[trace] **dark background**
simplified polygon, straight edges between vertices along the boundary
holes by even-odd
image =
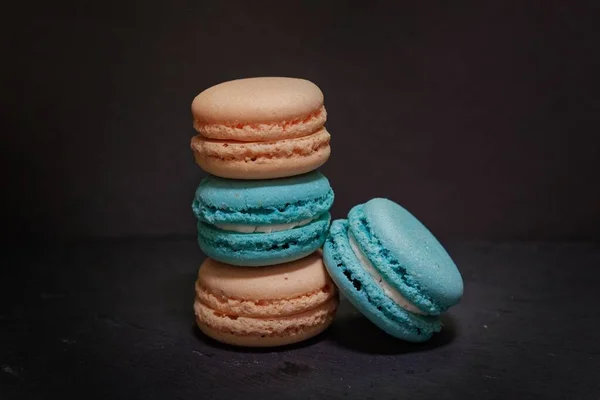
[[[271,75],[303,77],[316,82],[324,91],[329,117],[327,126],[332,135],[332,157],[322,169],[337,193],[333,217],[343,217],[351,206],[374,197],[390,197],[408,208],[440,237],[455,239],[598,239],[600,218],[599,103],[598,2],[539,1],[535,2],[348,2],[139,1],[72,1],[12,3],[4,14],[2,115],[3,123],[3,220],[12,237],[115,237],[149,235],[194,235],[194,222],[190,209],[193,192],[204,173],[194,164],[189,145],[192,134],[190,106],[193,96],[211,85],[234,78]]]
[[[0,274],[0,399],[82,398],[93,399],[331,398],[384,399],[599,399],[600,329],[597,307],[600,258],[600,156],[600,55],[600,1],[474,1],[470,2],[292,1],[33,1],[4,3],[0,14],[2,171]],[[342,299],[334,324],[322,335],[298,346],[260,351],[221,346],[198,333],[192,311],[194,280],[203,257],[195,241],[191,196],[204,174],[194,163],[189,144],[193,132],[190,105],[197,92],[228,79],[268,75],[303,77],[316,82],[324,91],[333,155],[323,169],[336,193],[333,217],[342,218],[352,206],[376,196],[389,197],[407,207],[440,238],[460,269],[466,288],[461,303],[442,316],[445,328],[424,345],[401,342],[383,333]]]

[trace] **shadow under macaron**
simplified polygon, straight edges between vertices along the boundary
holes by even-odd
[[[270,353],[277,353],[290,351],[299,349],[314,345],[322,341],[329,336],[331,327],[328,328],[324,331],[315,336],[303,341],[286,345],[267,347],[248,347],[236,346],[220,342],[206,335],[200,330],[195,323],[192,328],[193,330],[193,334],[202,342],[209,347],[225,351],[241,353],[259,354]]]
[[[441,331],[433,335],[431,339],[422,343],[413,343],[394,338],[380,329],[352,306],[348,300],[341,298],[335,320],[328,330],[328,339],[338,346],[354,351],[369,354],[382,354],[387,355],[413,353],[431,350],[449,345],[458,335],[458,328],[451,316],[447,314],[442,314],[441,318],[443,326]]]

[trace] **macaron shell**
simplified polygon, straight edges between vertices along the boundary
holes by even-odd
[[[320,251],[316,251],[308,256],[294,262],[270,266],[262,268],[240,268],[208,258],[203,262],[198,272],[198,281],[201,285],[214,292],[218,292],[220,296],[251,301],[285,299],[295,298],[322,289],[326,286],[331,286],[332,282],[325,269]]]
[[[206,157],[196,151],[194,154],[196,164],[203,170],[213,175],[225,178],[236,179],[256,180],[271,179],[300,175],[317,169],[323,165],[329,158],[331,151],[328,144],[304,156],[279,158],[255,157],[250,150],[251,159],[255,158],[255,161],[248,162],[244,160],[225,160],[213,157]]]
[[[216,229],[202,222],[198,222],[198,242],[201,249],[208,257],[230,264],[242,266],[264,266],[293,261],[305,257],[320,248],[325,240],[330,221],[330,214],[326,213],[316,220],[303,226],[283,231],[268,233],[240,233]]]
[[[270,179],[297,175],[312,171],[323,165],[329,158],[331,151],[329,143],[331,135],[322,127],[315,132],[307,132],[307,136],[273,142],[249,142],[215,141],[196,134],[192,139],[191,146],[196,162],[203,170],[220,177],[234,179]]]
[[[228,344],[247,347],[273,347],[291,344],[303,341],[315,336],[327,329],[333,322],[338,303],[337,296],[316,308],[303,313],[279,318],[262,318],[232,317],[216,313],[196,300],[194,306],[197,324],[201,331],[215,340]]]
[[[197,188],[192,206],[193,212],[199,220],[211,224],[236,224],[261,225],[294,222],[316,217],[325,213],[331,208],[334,198],[334,194],[326,177],[317,171],[294,177],[267,180],[251,181],[224,179],[213,176],[206,177]]]
[[[402,296],[424,313],[435,315],[440,314],[443,310],[442,306],[422,291],[420,287],[399,263],[381,243],[377,237],[373,234],[363,212],[363,206],[360,205],[353,208],[348,214],[349,229],[360,250],[367,257],[374,267],[390,286],[402,294]]]
[[[218,139],[230,139],[246,141],[261,141],[297,137],[316,131],[326,121],[326,113],[323,107],[323,92],[313,83],[303,79],[279,77],[260,77],[241,79],[221,83],[205,90],[196,97],[192,104],[192,113],[194,117],[194,126],[203,136]]]
[[[423,316],[411,313],[398,306],[388,297],[384,293],[369,274],[365,271],[351,249],[348,239],[348,220],[337,220],[332,223],[329,235],[324,245],[323,256],[327,270],[341,293],[365,316],[383,330],[394,337],[413,342],[422,342],[428,340],[433,334],[441,329],[441,323],[438,317],[430,316]]]
[[[387,199],[378,198],[353,208],[349,214],[350,229],[361,248],[379,271],[390,284],[394,284],[404,296],[418,306],[426,306],[428,312],[440,313],[459,302],[463,293],[463,280],[455,264],[444,248],[429,230],[409,212],[399,205]]]

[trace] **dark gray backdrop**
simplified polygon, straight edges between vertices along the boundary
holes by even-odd
[[[194,165],[188,142],[193,134],[189,104],[198,92],[221,81],[248,76],[274,75],[302,77],[315,81],[324,90],[332,140],[332,157],[321,170],[328,176],[337,195],[333,215],[341,218],[351,206],[375,196],[390,197],[407,207],[441,237],[475,239],[587,239],[599,237],[600,209],[598,139],[598,44],[596,2],[432,2],[343,2],[145,1],[122,0],[95,2],[27,2],[9,7],[5,15],[2,110],[3,118],[4,225],[13,236],[33,234],[49,237],[159,235],[193,235],[195,227],[190,208],[193,191],[204,174]]]

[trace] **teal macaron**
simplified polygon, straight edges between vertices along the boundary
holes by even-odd
[[[380,328],[392,336],[412,342],[422,342],[431,338],[434,333],[441,330],[440,314],[459,303],[463,293],[463,282],[460,272],[450,256],[433,234],[415,217],[403,207],[388,199],[376,198],[350,209],[348,219],[337,220],[332,223],[323,251],[324,260],[328,271],[341,292],[355,307]]]
[[[207,256],[225,263],[241,266],[264,266],[293,261],[305,257],[323,246],[330,224],[331,217],[329,211],[334,201],[334,193],[326,177],[316,170],[309,173],[292,177],[263,180],[237,180],[221,178],[210,175],[203,179],[196,191],[192,205],[192,209],[197,219],[198,242],[201,249]]]

